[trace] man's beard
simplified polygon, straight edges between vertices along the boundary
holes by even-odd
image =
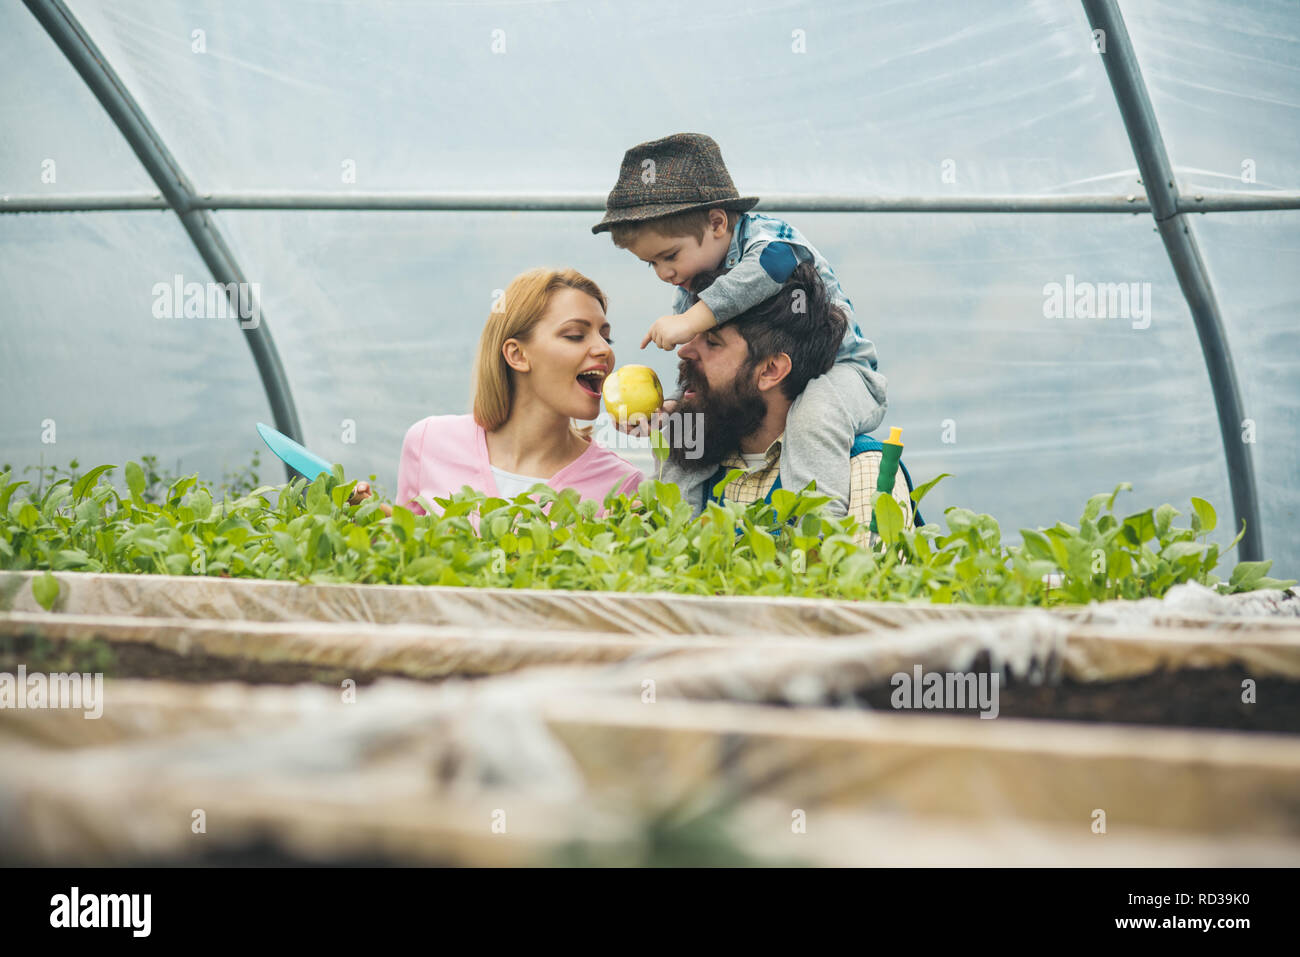
[[[690,470],[716,468],[723,459],[740,449],[741,440],[754,432],[762,425],[767,409],[762,397],[753,380],[753,370],[747,362],[738,372],[729,388],[710,390],[705,378],[697,372],[692,364],[684,359],[679,368],[678,388],[682,395],[689,388],[694,394],[688,399],[683,397],[677,406],[675,423],[671,419],[667,437],[669,444],[669,458],[675,465]],[[690,443],[696,447],[688,447],[680,433],[686,416],[701,414],[697,443]],[[699,457],[687,457],[699,451]]]

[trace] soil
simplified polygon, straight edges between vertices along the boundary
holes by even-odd
[[[1056,685],[1017,683],[1000,686],[998,695],[999,717],[1060,720],[1300,734],[1300,682],[1277,677],[1256,677],[1236,667],[1155,672],[1125,680],[1105,682],[1063,681]],[[923,715],[931,714],[979,716],[979,709],[894,709],[890,699],[895,689],[888,685],[855,695],[855,704],[893,713]],[[1255,703],[1242,702],[1244,679],[1255,680]]]
[[[0,639],[0,671],[13,672],[18,664],[24,664],[28,672],[102,672],[106,678],[151,679],[200,683],[237,680],[252,685],[316,683],[337,687],[344,679],[351,678],[359,686],[365,686],[381,678],[394,677],[392,673],[341,668],[294,662],[262,662],[241,658],[229,658],[206,655],[198,651],[185,655],[147,644],[125,643],[112,644],[98,639],[76,642],[53,642],[37,636],[24,636],[11,639]],[[430,678],[421,680],[436,683],[446,679]]]
[[[1003,717],[1300,734],[1300,682],[1278,677],[1258,677],[1236,667],[1154,672],[1134,678],[1105,682],[1063,681],[1052,686],[1015,682],[999,686],[998,715]],[[21,663],[31,672],[99,671],[111,678],[139,678],[201,683],[223,681],[278,685],[316,683],[337,687],[347,677],[362,687],[390,674],[289,662],[272,663],[208,656],[198,652],[184,655],[145,644],[109,643],[99,639],[85,642],[53,642],[35,635],[0,639],[0,671],[12,672]],[[895,689],[888,684],[861,690],[839,704],[909,715],[960,715],[978,717],[980,708],[894,709],[891,700]],[[1255,703],[1242,702],[1243,680],[1255,680]],[[975,672],[987,671],[986,655],[972,665]],[[437,684],[446,678],[418,679]]]

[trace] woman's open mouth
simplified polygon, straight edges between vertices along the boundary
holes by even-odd
[[[576,376],[576,381],[583,391],[594,397],[599,398],[604,381],[608,374],[605,370],[588,370]]]

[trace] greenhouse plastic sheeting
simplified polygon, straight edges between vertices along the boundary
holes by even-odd
[[[1300,836],[1300,743],[1290,737],[1001,719],[990,721],[932,715],[924,718],[889,713],[823,709],[783,709],[723,702],[658,702],[652,707],[637,701],[571,697],[548,700],[544,706],[548,726],[574,756],[592,791],[644,804],[688,802],[703,787],[738,796],[755,793],[786,800],[785,827],[790,828],[790,808],[903,809],[914,816],[975,822],[1013,819],[1088,827],[1093,808],[1104,807],[1111,822],[1224,836],[1272,834],[1292,840]]]
[[[1011,615],[967,618],[940,614],[869,631],[839,635],[828,651],[822,635],[782,636],[761,632],[729,632],[723,635],[581,630],[570,631],[539,625],[524,629],[491,622],[474,625],[428,625],[372,622],[273,621],[0,611],[0,636],[38,635],[52,641],[104,641],[117,650],[156,649],[167,657],[124,665],[131,676],[155,667],[170,675],[188,659],[208,669],[219,662],[234,666],[243,680],[322,680],[319,669],[335,669],[334,679],[395,675],[423,679],[490,676],[545,665],[596,665],[635,660],[625,679],[620,671],[576,672],[566,682],[635,692],[653,664],[655,678],[666,680],[665,692],[687,694],[699,687],[725,688],[727,696],[762,701],[776,694],[774,682],[808,704],[821,703],[834,689],[821,683],[828,670],[836,672],[834,686],[864,684],[867,675],[890,675],[900,669],[883,662],[892,654],[951,659],[946,665],[961,671],[956,658],[992,649],[999,661],[1009,655],[1015,675],[1052,667],[1055,673],[1090,680],[1126,677],[1162,668],[1239,665],[1255,674],[1300,677],[1300,621],[1286,617],[1210,617],[1163,613],[1156,607],[1110,620],[1099,605],[1098,614],[1075,616],[1025,610]],[[749,685],[755,674],[767,676],[766,683]],[[662,659],[684,655],[686,660],[668,663]]]
[[[643,638],[666,635],[781,636],[834,636],[880,632],[915,624],[960,621],[996,621],[1026,612],[1019,607],[861,601],[765,596],[703,596],[662,593],[578,591],[398,585],[302,585],[295,582],[208,577],[64,572],[52,573],[61,588],[52,611],[68,615],[116,616],[274,622],[315,621],[424,624],[478,630],[504,628],[521,635],[570,632],[620,634]],[[1244,628],[1243,619],[1259,619],[1264,627],[1300,616],[1300,602],[1295,591],[1264,591],[1225,596],[1191,583],[1173,588],[1164,598],[1056,606],[1050,613],[1081,623],[1122,624],[1138,627],[1166,624],[1217,629]],[[33,572],[0,572],[0,611],[43,613],[32,592]]]
[[[647,660],[658,656],[749,644],[772,648],[811,641],[759,635],[710,636],[612,633],[551,630],[532,632],[499,626],[456,627],[364,622],[273,622],[194,619],[0,612],[0,636],[38,634],[48,639],[68,641],[104,640],[113,645],[148,646],[178,655],[235,660],[248,665],[296,664],[344,670],[354,678],[372,674],[398,674],[413,678],[489,675],[544,664],[597,664],[628,659]],[[249,677],[257,676],[257,668],[248,668]]]
[[[1260,501],[1265,558],[1272,558],[1282,578],[1300,578],[1300,349],[1296,348],[1297,318],[1300,314],[1300,252],[1300,211],[1242,213],[1197,217],[1196,225],[1210,274],[1217,292],[1240,381],[1245,418],[1239,438],[1250,442]],[[1289,283],[1276,282],[1279,276],[1293,277]],[[1221,525],[1229,513],[1220,509]],[[1293,134],[1299,124],[1289,126]]]
[[[1140,194],[1135,161],[1081,4],[953,0],[924,4],[796,4],[763,9],[681,2],[647,8],[594,4],[248,5],[72,0],[69,5],[200,193],[242,190],[605,193],[626,146],[685,127],[714,135],[742,192],[862,195]],[[1075,520],[1087,496],[1131,480],[1121,510],[1206,497],[1219,508],[1218,542],[1235,532],[1221,438],[1199,341],[1150,215],[854,214],[790,214],[834,264],[890,379],[889,425],[902,426],[914,475],[954,472],[928,499],[935,516],[954,503],[995,515],[1009,540],[1023,527]],[[470,358],[495,295],[518,272],[538,264],[575,265],[606,288],[619,358],[649,362],[668,382],[676,381],[673,357],[634,345],[670,299],[639,262],[587,230],[597,213],[402,213],[221,211],[213,214],[250,281],[257,281],[310,447],[394,494],[401,435],[419,417],[467,411]],[[233,322],[154,319],[150,307],[154,282],[209,278],[169,212],[9,215],[0,218],[0,281],[7,292],[0,353],[8,400],[0,414],[0,464],[95,464],[155,453],[164,467],[217,480],[247,464],[267,404]],[[1295,5],[1213,0],[1150,2],[1121,2],[1180,189],[1300,190],[1295,106],[1300,102]],[[1254,435],[1264,547],[1278,577],[1300,577],[1296,367],[1287,338],[1295,311],[1296,213],[1199,216],[1193,221],[1215,288]],[[19,94],[0,108],[13,136],[0,145],[0,191],[30,195],[142,188],[140,167],[66,62],[18,3],[0,6],[0,77]],[[1047,318],[1044,287],[1069,281],[1150,284],[1149,316],[1100,320]],[[721,71],[699,97],[693,50],[719,33],[777,65],[779,82],[757,99],[746,70]],[[53,185],[39,178],[47,157],[62,171]],[[58,423],[58,444],[42,442],[45,419]],[[261,477],[279,478],[264,453]],[[644,449],[623,451],[648,469]]]
[[[190,0],[160,6],[148,0],[71,0],[69,5],[202,189],[338,189],[343,159],[357,161],[357,189],[606,191],[626,146],[682,128],[720,132],[731,173],[740,186],[758,192],[938,192],[940,161],[956,158],[961,190],[983,192],[1107,191],[1135,165],[1104,73],[1091,50],[1090,30],[1079,3],[1006,4],[1000,0],[936,0],[907,12],[894,3],[866,9],[855,0],[764,6],[668,0],[650,8],[588,1],[557,4],[334,4],[325,9],[309,0],[250,6]],[[753,96],[754,73],[745,69],[715,69],[701,94],[698,51],[723,39],[731,49],[753,51],[780,81],[762,97]],[[792,56],[796,30],[803,31],[807,53]],[[206,53],[193,53],[194,30],[202,30]]]
[[[308,860],[389,857],[397,860],[486,864],[544,862],[576,842],[627,857],[644,825],[667,814],[683,818],[720,811],[739,820],[742,844],[766,857],[789,852],[776,835],[790,832],[790,807],[803,808],[821,827],[838,826],[850,842],[837,861],[863,863],[904,854],[890,823],[912,833],[925,824],[958,838],[956,851],[928,841],[914,849],[913,863],[952,863],[978,844],[994,852],[985,864],[1043,856],[1088,824],[1092,807],[1107,807],[1116,835],[1105,860],[1133,864],[1135,846],[1151,851],[1150,860],[1295,863],[1300,824],[1294,813],[1300,766],[1300,744],[1278,738],[1144,729],[979,721],[667,701],[653,706],[578,695],[520,696],[518,681],[493,679],[470,688],[382,682],[349,706],[332,690],[112,683],[113,716],[103,729],[68,712],[0,712],[0,759],[24,770],[0,780],[0,854],[11,860],[97,863],[186,859],[259,841]],[[986,837],[1011,829],[1025,836],[1000,851]],[[885,849],[873,854],[861,839],[874,828]],[[193,831],[194,809],[204,810],[206,831]],[[508,837],[492,832],[501,814]]]
[[[1251,188],[1293,190],[1300,186],[1300,125],[1295,122],[1300,104],[1300,82],[1295,71],[1300,55],[1296,5],[1290,0],[1121,0],[1120,6],[1138,58],[1165,144],[1174,162],[1181,192]],[[1277,291],[1295,286],[1275,283]]]
[[[1092,864],[1293,864],[1300,859],[1300,742],[1295,737],[1003,719],[996,722],[817,707],[856,685],[922,662],[926,668],[968,667],[981,653],[1022,680],[1050,680],[1064,675],[1087,682],[1157,670],[1238,666],[1257,676],[1300,676],[1300,622],[1287,613],[1296,599],[1280,592],[1224,597],[1184,585],[1168,601],[1127,603],[1136,626],[1116,631],[1040,609],[898,608],[918,618],[875,623],[869,638],[843,632],[852,612],[878,613],[883,606],[658,595],[673,622],[692,606],[723,634],[640,638],[646,652],[623,664],[533,667],[471,683],[417,684],[380,680],[349,697],[338,689],[108,680],[102,718],[88,722],[79,710],[0,710],[0,760],[22,772],[0,778],[0,856],[45,864],[198,860],[206,853],[271,853],[307,861],[393,861],[484,865],[648,860],[648,828],[719,818],[734,851],[758,860],[831,864],[1053,863],[1086,832],[1093,808],[1105,807],[1116,839],[1091,852]],[[571,639],[575,648],[620,649],[639,641],[626,631],[562,633],[532,620],[590,599],[603,611],[592,618],[631,623],[618,612],[649,596],[303,585],[169,577],[59,574],[65,604],[135,605],[137,616],[97,619],[69,612],[8,612],[0,629],[52,638],[84,637],[97,629],[138,628],[131,640],[157,641],[178,650],[322,664],[350,659],[420,670],[451,643],[480,644],[480,661],[560,666],[560,658],[517,653],[531,642],[544,649],[552,637]],[[825,607],[833,640],[790,639],[783,642],[747,632],[759,618],[813,604]],[[510,614],[524,622],[505,648],[498,626],[474,596],[517,598]],[[317,621],[293,616],[317,608],[387,611],[383,620]],[[809,814],[820,837],[805,848],[789,843],[791,807]],[[31,575],[9,574],[0,580],[6,606],[26,608]],[[465,626],[390,623],[410,612],[439,620],[479,612],[478,630]],[[204,616],[166,621],[140,616],[170,590],[170,611]],[[279,613],[273,621],[242,621],[221,616],[242,610]],[[1194,627],[1166,627],[1156,606],[1169,608],[1168,620],[1197,621]],[[190,829],[196,807],[207,815],[201,840]],[[491,830],[500,813],[509,820],[507,841]],[[647,676],[657,687],[653,707],[643,697]],[[784,701],[797,707],[746,705],[745,701]],[[365,592],[372,604],[339,599]]]
[[[0,125],[6,132],[0,140],[0,194],[139,192],[156,192],[156,187],[102,106],[38,23],[19,3],[0,4],[0,69],[5,95],[0,101]],[[112,271],[104,265],[94,271],[97,279],[107,278]],[[130,260],[129,248],[117,247],[119,258]],[[59,257],[77,262],[77,257],[64,255]],[[119,315],[120,303],[110,308]],[[35,225],[30,216],[23,225]]]
[[[364,689],[360,706],[343,705],[337,692],[319,689],[258,689],[127,682],[110,685],[118,726],[129,730],[118,747],[94,740],[104,732],[83,729],[79,743],[100,745],[65,751],[80,735],[66,726],[54,735],[63,749],[54,752],[34,744],[41,728],[16,711],[0,712],[0,751],[5,762],[21,761],[24,773],[0,779],[0,858],[97,862],[157,856],[188,859],[207,850],[272,839],[283,849],[311,860],[355,856],[493,864],[540,863],[539,854],[579,829],[591,840],[618,833],[618,823],[570,806],[581,786],[575,766],[533,713],[502,702],[469,710],[464,694],[430,695],[418,685],[390,684]],[[508,795],[512,838],[491,847],[491,810],[501,804]],[[196,807],[205,811],[206,832],[191,831]],[[58,725],[60,712],[42,712]],[[461,844],[475,850],[468,861]]]
[[[157,456],[159,470],[199,474],[218,483],[227,473],[248,465],[259,446],[263,462],[273,458],[262,445],[252,424],[271,418],[266,398],[241,331],[233,321],[157,319],[152,315],[152,287],[176,274],[207,279],[207,271],[178,221],[168,213],[103,213],[0,216],[0,286],[5,294],[0,332],[0,468],[9,463],[36,489],[39,477],[24,470],[79,461],[83,473],[94,465]],[[263,466],[261,475],[275,479],[277,470]]]
[[[312,621],[414,623],[476,629],[507,628],[520,635],[574,631],[632,635],[827,636],[887,630],[925,621],[997,618],[1019,612],[1013,608],[840,601],[811,598],[736,596],[718,597],[669,594],[388,585],[301,585],[297,583],[205,577],[55,572],[61,590],[53,611],[67,614],[265,621]],[[32,572],[0,572],[0,611],[40,612],[32,594]]]
[[[1029,611],[995,623],[939,623],[915,626],[866,639],[851,638],[796,647],[704,649],[690,657],[631,663],[603,670],[583,683],[589,690],[616,698],[635,698],[647,678],[654,680],[656,697],[777,703],[806,707],[837,705],[863,689],[888,686],[891,677],[919,665],[928,672],[971,672],[980,656],[987,656],[987,671],[1004,673],[1010,681],[1040,684],[1071,680],[1081,682],[1119,681],[1158,671],[1236,667],[1253,676],[1300,680],[1300,623],[1285,631],[1244,629],[1230,634],[1209,634],[1203,629],[1152,627],[1138,633],[1077,625],[1041,612]],[[561,671],[525,675],[521,681],[560,680]],[[567,681],[579,681],[581,672],[573,671]]]

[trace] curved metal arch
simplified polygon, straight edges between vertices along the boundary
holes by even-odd
[[[248,281],[211,212],[196,205],[197,192],[135,100],[63,0],[24,0],[26,6],[81,76],[134,151],[187,232],[214,279],[226,286],[228,294]],[[303,437],[291,390],[269,328],[263,319],[254,327],[242,328],[261,378],[277,429],[301,442]],[[294,473],[286,465],[286,474],[291,480]],[[237,317],[239,303],[231,299]]]
[[[1154,219],[1194,321],[1207,368],[1219,422],[1237,525],[1247,523],[1239,554],[1243,560],[1261,560],[1263,551],[1256,482],[1249,448],[1241,439],[1243,412],[1237,377],[1223,327],[1222,316],[1201,253],[1176,185],[1175,177],[1128,32],[1116,0],[1081,0],[1092,30],[1103,30],[1104,46],[1101,56],[1133,149]]]
[[[1183,215],[1193,207],[1178,194],[1172,169],[1117,0],[1081,0],[1091,27],[1104,31],[1107,45],[1103,61],[1147,191],[1147,201],[1193,317],[1208,371],[1220,425],[1237,523],[1247,522],[1239,553],[1245,559],[1259,559],[1263,553],[1254,466],[1248,448],[1237,439],[1243,412],[1236,375],[1223,328],[1221,314],[1195,237]],[[216,280],[226,284],[247,281],[208,207],[209,200],[200,197],[124,85],[62,0],[23,0],[31,12],[77,70],[122,133],[180,220]],[[264,324],[245,330],[278,429],[301,441],[302,435],[292,394],[269,329]],[[312,206],[300,201],[292,206]]]

